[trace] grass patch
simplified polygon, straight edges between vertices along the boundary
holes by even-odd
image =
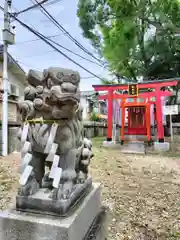
[[[91,140],[94,147],[99,148],[97,147],[102,147],[103,146],[103,142],[107,139],[104,137],[95,137],[97,138],[92,138]]]

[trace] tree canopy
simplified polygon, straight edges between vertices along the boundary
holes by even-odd
[[[175,77],[180,76],[180,37],[176,37],[176,33],[180,31],[180,4],[178,0],[79,0],[77,16],[78,15],[80,21],[80,25],[83,31],[84,37],[90,40],[108,66],[111,71],[133,81],[137,81],[141,77],[144,79],[158,79]]]

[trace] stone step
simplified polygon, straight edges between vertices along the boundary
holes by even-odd
[[[139,154],[145,154],[145,147],[144,142],[136,141],[138,142],[129,142],[124,144],[120,150],[122,153],[126,153]]]

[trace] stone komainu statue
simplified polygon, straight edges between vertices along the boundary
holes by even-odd
[[[18,135],[21,140],[22,148],[22,157],[20,186],[16,200],[17,207],[22,208],[26,206],[28,208],[36,208],[42,210],[42,206],[37,207],[38,204],[29,203],[29,196],[32,196],[33,201],[37,200],[36,196],[38,192],[44,190],[41,198],[45,200],[47,193],[52,205],[59,200],[59,204],[52,209],[56,209],[61,207],[61,200],[66,200],[70,199],[74,202],[84,190],[92,184],[91,180],[88,176],[88,166],[93,155],[91,150],[92,146],[91,141],[83,137],[82,108],[80,105],[80,91],[79,89],[80,77],[79,73],[68,69],[56,68],[51,68],[44,70],[43,74],[33,70],[29,71],[27,78],[29,85],[25,89],[24,101],[19,104],[18,108],[22,117],[23,125]],[[63,209],[69,207],[71,201],[69,201],[67,206]]]

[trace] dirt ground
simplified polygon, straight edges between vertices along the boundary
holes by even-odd
[[[100,141],[96,140],[94,142],[94,151],[96,156],[92,162],[92,170],[93,179],[102,183],[103,198],[103,202],[109,206],[109,239],[126,240],[130,239],[135,240],[171,240],[180,239],[180,158],[177,157],[177,146],[173,146],[172,151],[166,156],[153,154],[144,156],[140,155],[124,155],[115,150],[105,149],[100,146]],[[172,156],[176,147],[175,157]]]
[[[0,161],[0,209],[6,209],[13,201],[16,195],[16,193],[18,186],[18,182],[19,176],[18,172],[20,161],[20,154],[18,153],[14,153],[4,158],[1,158]]]
[[[102,201],[109,208],[108,215],[108,231],[109,233],[108,240],[129,240],[173,240],[180,239],[180,156],[180,152],[175,147],[168,156],[158,155],[148,155],[144,156],[138,155],[124,155],[115,150],[105,149],[101,147],[102,139],[93,140],[95,157],[92,161],[90,172],[93,176],[93,180],[102,184]],[[13,154],[5,161],[2,157],[0,168],[0,208],[3,209],[8,206],[15,194],[18,184],[17,185],[18,176],[17,172],[19,163],[19,154]],[[172,153],[176,151],[174,155]]]

